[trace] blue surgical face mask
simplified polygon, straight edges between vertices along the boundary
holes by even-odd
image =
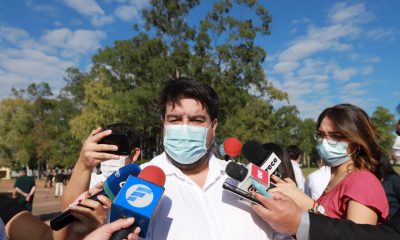
[[[205,155],[207,152],[206,141],[207,143],[207,132],[211,125],[208,127],[193,126],[184,124],[185,125],[165,125],[165,134],[163,142],[164,146],[164,149],[171,158],[177,162],[181,164],[191,164],[195,162]]]
[[[347,154],[348,143],[346,142],[340,142],[330,143],[325,139],[324,139],[318,143],[316,148],[319,154],[319,155],[325,163],[329,166],[333,167],[338,166],[352,159],[350,157],[351,154]]]

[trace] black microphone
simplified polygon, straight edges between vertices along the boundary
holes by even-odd
[[[263,148],[261,144],[254,140],[253,140],[246,142],[243,146],[243,153],[247,160],[252,163],[258,166],[266,171],[271,175],[271,174],[275,174],[276,170],[280,164],[281,160],[274,152],[268,151]],[[279,173],[278,176],[279,178]]]

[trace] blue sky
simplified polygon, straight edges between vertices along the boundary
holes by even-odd
[[[298,107],[301,117],[316,118],[323,109],[338,103],[349,102],[364,108],[370,114],[379,106],[384,106],[395,114],[395,107],[400,101],[400,18],[398,12],[400,8],[400,1],[395,0],[365,1],[332,1],[310,0],[305,1],[272,0],[262,1],[273,17],[271,35],[257,39],[257,43],[266,49],[268,56],[264,66],[268,79],[277,87],[289,93],[289,103]],[[0,5],[0,99],[9,96],[11,87],[22,88],[33,82],[49,82],[55,94],[64,84],[65,69],[70,66],[78,67],[83,71],[90,69],[91,57],[100,48],[112,45],[113,41],[131,38],[135,33],[132,29],[133,23],[143,23],[140,11],[149,4],[147,0],[4,0]],[[205,11],[212,1],[203,1],[197,12]]]

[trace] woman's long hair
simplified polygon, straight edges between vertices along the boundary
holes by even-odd
[[[365,111],[358,107],[350,104],[339,104],[324,110],[320,115],[317,122],[317,131],[321,124],[322,120],[326,117],[336,126],[337,132],[342,133],[351,144],[355,145],[356,152],[350,156],[354,162],[354,167],[357,169],[367,169],[380,179],[381,178],[380,167],[380,159],[384,156],[384,152],[381,146],[377,142],[376,132],[370,119]]]

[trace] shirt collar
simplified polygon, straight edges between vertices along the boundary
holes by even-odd
[[[225,172],[226,162],[217,158],[216,158],[214,154],[211,154],[209,161],[209,167],[207,179],[203,189],[205,189],[214,182],[222,175],[225,175]],[[170,175],[175,175],[179,178],[183,180],[187,180],[189,178],[184,174],[183,174],[181,170],[174,166],[168,158],[165,152],[162,153],[161,167],[164,171],[167,176]]]

